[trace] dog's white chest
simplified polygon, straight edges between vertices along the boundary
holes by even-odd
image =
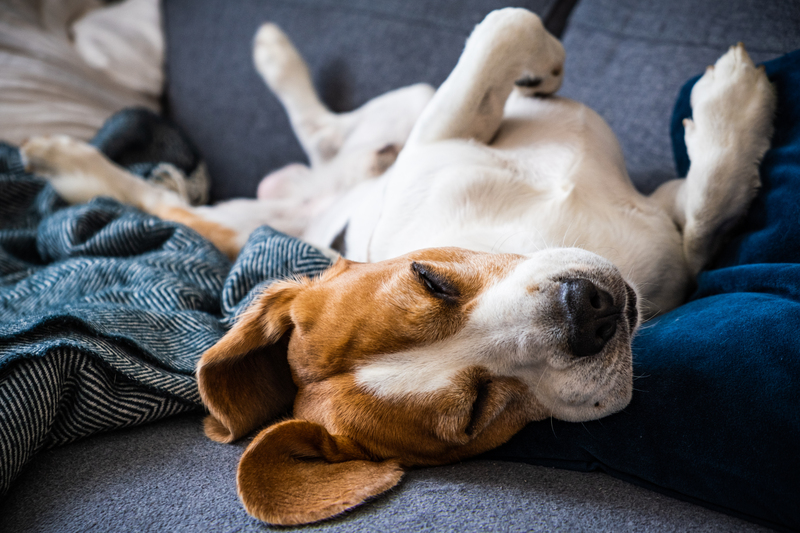
[[[554,247],[580,247],[612,260],[634,282],[644,286],[655,277],[664,280],[656,295],[645,289],[643,295],[660,307],[683,297],[683,287],[669,281],[684,279],[680,235],[664,212],[634,190],[628,179],[617,142],[602,120],[583,106],[564,100],[545,103],[535,100],[529,105],[512,108],[495,141],[489,146],[472,141],[450,140],[403,151],[395,164],[352,211],[348,231],[347,256],[360,261],[378,261],[428,247],[457,246],[478,251],[527,254]]]
[[[470,142],[448,141],[410,153],[398,163],[397,173],[403,175],[403,181],[389,178],[385,186],[383,209],[375,229],[369,252],[371,260],[399,255],[411,249],[449,245],[496,252],[507,250],[521,251],[543,247],[561,240],[566,229],[559,224],[572,209],[576,187],[567,170],[574,164],[575,154],[570,146],[552,145],[531,147],[513,157]],[[530,164],[540,156],[545,165]],[[522,249],[520,242],[526,242]]]

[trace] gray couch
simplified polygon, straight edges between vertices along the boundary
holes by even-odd
[[[440,84],[455,62],[470,28],[490,10],[504,4],[493,0],[442,1],[297,0],[166,0],[164,10],[168,49],[166,105],[169,115],[187,132],[209,164],[213,200],[252,195],[262,175],[284,164],[304,159],[280,107],[255,74],[250,56],[251,38],[260,21],[272,19],[281,25],[308,59],[323,98],[335,110],[349,109],[388,89],[418,81]],[[731,44],[743,40],[755,61],[763,61],[800,47],[800,8],[791,2],[748,0],[676,0],[671,2],[598,0],[518,2],[540,14],[554,33],[561,33],[568,56],[562,94],[583,101],[602,114],[620,138],[632,179],[646,193],[675,174],[669,137],[669,117],[680,85],[712,62]],[[245,443],[222,446],[203,437],[199,413],[96,436],[37,455],[0,504],[0,531],[244,531],[268,529],[245,513],[235,494],[235,470]],[[580,473],[526,464],[479,459],[456,465],[411,471],[395,490],[343,516],[307,529],[398,531],[558,530],[613,531],[758,531],[764,527],[625,483],[602,473]]]

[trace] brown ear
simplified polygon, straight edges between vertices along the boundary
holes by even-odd
[[[239,495],[248,513],[261,520],[275,525],[294,525],[310,523],[337,515],[395,486],[404,473],[396,459],[379,462],[369,460],[356,444],[347,437],[330,435],[324,427],[308,421],[295,419],[282,422],[263,430],[246,449],[239,463],[237,482]]]
[[[262,424],[286,412],[291,408],[297,390],[292,380],[286,353],[288,334],[293,326],[290,314],[291,303],[303,286],[297,282],[286,281],[273,284],[243,313],[231,330],[201,357],[197,369],[198,384],[202,400],[210,412],[205,421],[205,432],[208,437],[219,442],[231,442],[245,436]]]
[[[472,367],[460,374],[454,381],[454,385],[444,397],[435,431],[443,441],[464,445],[472,441],[486,431],[499,419],[503,418],[503,424],[496,424],[502,427],[503,431],[489,438],[503,441],[518,431],[527,421],[524,410],[525,385],[515,378],[490,375],[486,370],[480,367]],[[510,433],[504,436],[500,433]]]

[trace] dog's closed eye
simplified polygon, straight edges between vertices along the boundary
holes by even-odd
[[[417,262],[412,262],[411,267],[430,294],[435,297],[449,304],[455,304],[460,296],[460,291],[453,283],[440,273],[436,272],[430,267]]]

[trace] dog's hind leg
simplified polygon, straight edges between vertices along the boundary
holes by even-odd
[[[450,139],[473,139],[488,143],[494,136],[503,118],[503,111],[507,98],[515,86],[526,95],[551,94],[560,88],[563,75],[564,49],[557,39],[547,32],[538,16],[522,8],[506,8],[492,12],[474,29],[454,70],[439,88],[412,131],[407,144],[433,142]]]
[[[130,173],[110,160],[95,147],[78,139],[63,135],[33,137],[21,144],[20,151],[26,170],[40,176],[47,178],[62,198],[70,204],[82,203],[98,196],[106,196],[148,212],[152,211],[157,205],[169,205],[177,207],[188,207],[188,203],[179,194],[165,188],[156,186]]]
[[[755,66],[740,42],[720,58],[714,66],[710,66],[694,86],[691,95],[693,118],[684,120],[686,146],[691,164],[686,178],[665,183],[652,196],[672,214],[677,225],[682,228],[684,255],[691,272],[695,275],[709,262],[725,235],[744,215],[760,186],[759,165],[769,147],[776,102],[775,92],[762,67]]]
[[[194,208],[175,192],[151,183],[128,172],[111,161],[94,146],[64,135],[48,137],[34,137],[23,143],[19,150],[27,171],[48,179],[60,196],[71,205],[86,202],[97,196],[105,196],[135,207],[166,220],[174,220],[190,227],[205,237],[230,258],[235,258],[249,233],[240,231],[233,225],[222,223],[208,213],[212,208]]]
[[[294,164],[271,174],[259,189],[259,198],[277,198],[297,193],[296,187],[310,189],[317,195],[349,189],[361,181],[381,175],[395,161],[419,115],[433,95],[433,90],[429,85],[419,84],[394,90],[372,99],[356,110],[335,114],[323,104],[315,91],[307,65],[286,35],[273,23],[265,23],[258,31],[255,38],[253,54],[257,70],[285,109],[296,136],[309,159],[310,167],[315,170],[324,168],[318,180],[302,165]]]
[[[284,107],[298,139],[313,166],[334,157],[337,153],[343,139],[337,115],[330,111],[320,100],[314,88],[307,65],[289,39],[276,24],[264,23],[255,35],[253,57],[256,69]]]

